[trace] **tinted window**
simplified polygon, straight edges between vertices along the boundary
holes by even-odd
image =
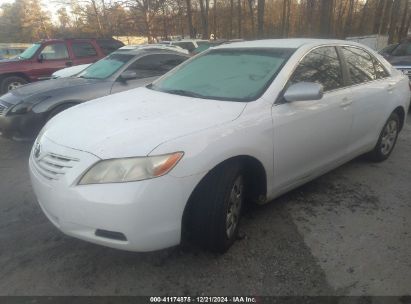
[[[149,88],[159,91],[180,95],[208,99],[235,101],[250,101],[255,100],[263,94],[281,69],[290,56],[294,51],[294,49],[277,48],[270,48],[260,49],[256,48],[242,49],[238,48],[232,49],[213,49],[197,56],[188,62],[181,65],[174,70],[152,84]]]
[[[107,78],[112,75],[125,65],[128,62],[133,58],[133,55],[119,54],[114,53],[100,60],[93,64],[88,67],[78,75],[78,77],[90,79],[103,79]]]
[[[184,49],[188,50],[190,52],[194,51],[195,47],[196,48],[193,42],[173,42],[172,44],[182,47]]]
[[[379,79],[384,78],[389,76],[389,74],[382,64],[376,59],[374,57],[374,64],[376,72],[377,79]]]
[[[100,47],[102,51],[105,55],[107,55],[113,52],[123,46],[125,45],[121,42],[116,40],[97,40],[97,43]]]
[[[66,59],[69,57],[66,45],[63,43],[56,43],[54,44],[50,44],[45,47],[44,48],[41,52],[41,54],[43,58],[43,60],[49,60]]]
[[[347,64],[352,84],[357,84],[370,81],[377,79],[377,76],[374,65],[374,61],[370,54],[365,51],[358,48],[348,47],[343,47],[343,51]]]
[[[159,76],[164,74],[187,59],[186,57],[177,55],[167,54],[162,55],[158,54],[156,55],[148,55],[143,57],[139,59],[127,68],[127,70],[134,70],[137,74],[139,78],[143,78]]]
[[[324,91],[334,90],[343,86],[343,82],[341,65],[335,47],[322,47],[314,50],[307,54],[299,64],[291,79],[291,83],[306,82],[314,82],[322,84],[324,87]]]
[[[393,50],[392,55],[395,56],[410,56],[411,54],[411,43],[406,42],[399,45]]]
[[[92,57],[97,55],[97,53],[95,49],[92,44],[87,42],[83,42],[79,43],[80,42],[74,42],[72,45],[73,52],[74,54],[77,58],[88,57]]]

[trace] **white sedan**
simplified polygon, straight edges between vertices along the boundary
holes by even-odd
[[[393,150],[399,132],[403,127],[410,100],[409,80],[372,50],[350,41],[291,39],[243,42],[216,47],[187,61],[147,87],[132,90],[98,99],[75,107],[56,116],[44,128],[34,144],[30,158],[30,168],[33,187],[41,208],[53,224],[68,235],[101,245],[132,251],[151,251],[179,244],[182,238],[187,238],[212,251],[225,252],[236,239],[241,212],[245,203],[264,203],[364,153],[377,162],[387,159]]]

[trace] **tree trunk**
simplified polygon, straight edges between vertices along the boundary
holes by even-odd
[[[315,0],[307,0],[306,6],[307,20],[307,25],[306,23],[307,29],[307,33],[310,37],[313,33],[314,13],[315,7]]]
[[[230,16],[229,33],[228,38],[230,39],[232,38],[233,28],[233,17],[234,11],[233,13],[234,9],[234,0],[230,0]]]
[[[191,0],[186,0],[187,10],[187,17],[189,32],[190,38],[196,38],[195,36],[193,24],[192,17],[192,11]]]
[[[366,24],[366,14],[368,10],[369,0],[366,0],[366,1],[363,7],[361,17],[359,24],[358,32],[362,34],[367,33]]]
[[[334,1],[332,0],[325,0],[327,1],[322,1],[320,12],[320,33],[321,37],[325,38],[329,38],[332,34],[332,21],[334,5]]]
[[[396,16],[400,16],[401,0],[394,0],[391,11],[388,34],[389,36],[388,43],[391,44],[396,40],[396,38],[398,31],[398,24],[399,18]]]
[[[251,35],[254,39],[255,35],[255,24],[254,17],[253,4],[253,0],[248,0],[249,10],[251,23],[251,27],[252,31]]]
[[[214,4],[213,11],[214,11],[213,16],[213,30],[214,40],[218,39],[217,38],[217,0],[214,0]]]
[[[379,33],[381,28],[381,24],[382,22],[384,9],[386,5],[386,1],[388,0],[379,0],[377,5],[376,8],[374,19],[373,33]]]
[[[238,26],[237,24],[238,28],[238,38],[241,38],[242,36],[242,9],[241,0],[238,0],[238,8],[237,6],[238,12]]]
[[[209,1],[209,0],[199,0],[200,6],[201,19],[202,27],[202,38],[205,39],[209,39],[208,22]]]
[[[409,0],[404,0],[404,8],[402,17],[401,24],[399,31],[398,37],[398,41],[401,41],[404,37],[404,33],[407,22],[407,19],[409,7]]]
[[[383,15],[383,19],[381,23],[380,28],[378,33],[381,34],[387,34],[387,29],[390,22],[391,12],[392,8],[393,0],[385,0]]]
[[[282,37],[288,37],[289,31],[289,25],[290,7],[290,0],[283,0],[282,14],[281,33]]]
[[[349,7],[347,16],[344,28],[344,32],[343,34],[344,38],[348,37],[351,34],[352,30],[353,16],[354,4],[354,0],[349,0]]]
[[[258,4],[257,19],[257,26],[258,38],[263,38],[264,32],[264,14],[265,0],[258,0]]]

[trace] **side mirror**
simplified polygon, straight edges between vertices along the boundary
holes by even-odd
[[[41,63],[44,61],[44,55],[43,54],[39,54],[38,58],[38,62]]]
[[[125,72],[121,73],[120,78],[122,80],[126,80],[124,81],[137,78],[137,73],[134,71],[128,70],[130,71],[123,71]]]
[[[320,84],[312,82],[301,82],[292,85],[285,91],[284,95],[284,99],[289,102],[299,101],[320,100],[323,96],[323,86]]]

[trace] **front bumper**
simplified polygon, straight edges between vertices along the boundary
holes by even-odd
[[[63,232],[68,235],[94,243],[114,248],[132,251],[151,251],[166,248],[180,243],[182,218],[185,206],[192,191],[203,176],[192,176],[184,178],[178,178],[168,175],[149,180],[126,183],[90,185],[77,185],[79,177],[91,166],[99,160],[95,155],[61,146],[43,137],[41,143],[41,153],[35,153],[35,147],[30,155],[30,172],[33,188],[42,209],[51,222]],[[44,157],[49,151],[57,155],[67,155],[76,160],[67,170],[56,179],[47,179],[38,167],[38,159]],[[98,231],[111,232],[102,235]],[[112,237],[121,234],[124,238]],[[34,154],[40,155],[37,159]]]
[[[11,139],[20,140],[27,140],[34,139],[44,125],[45,121],[43,114],[38,114],[31,112],[26,114],[18,115],[0,115],[0,135],[7,138]]]

